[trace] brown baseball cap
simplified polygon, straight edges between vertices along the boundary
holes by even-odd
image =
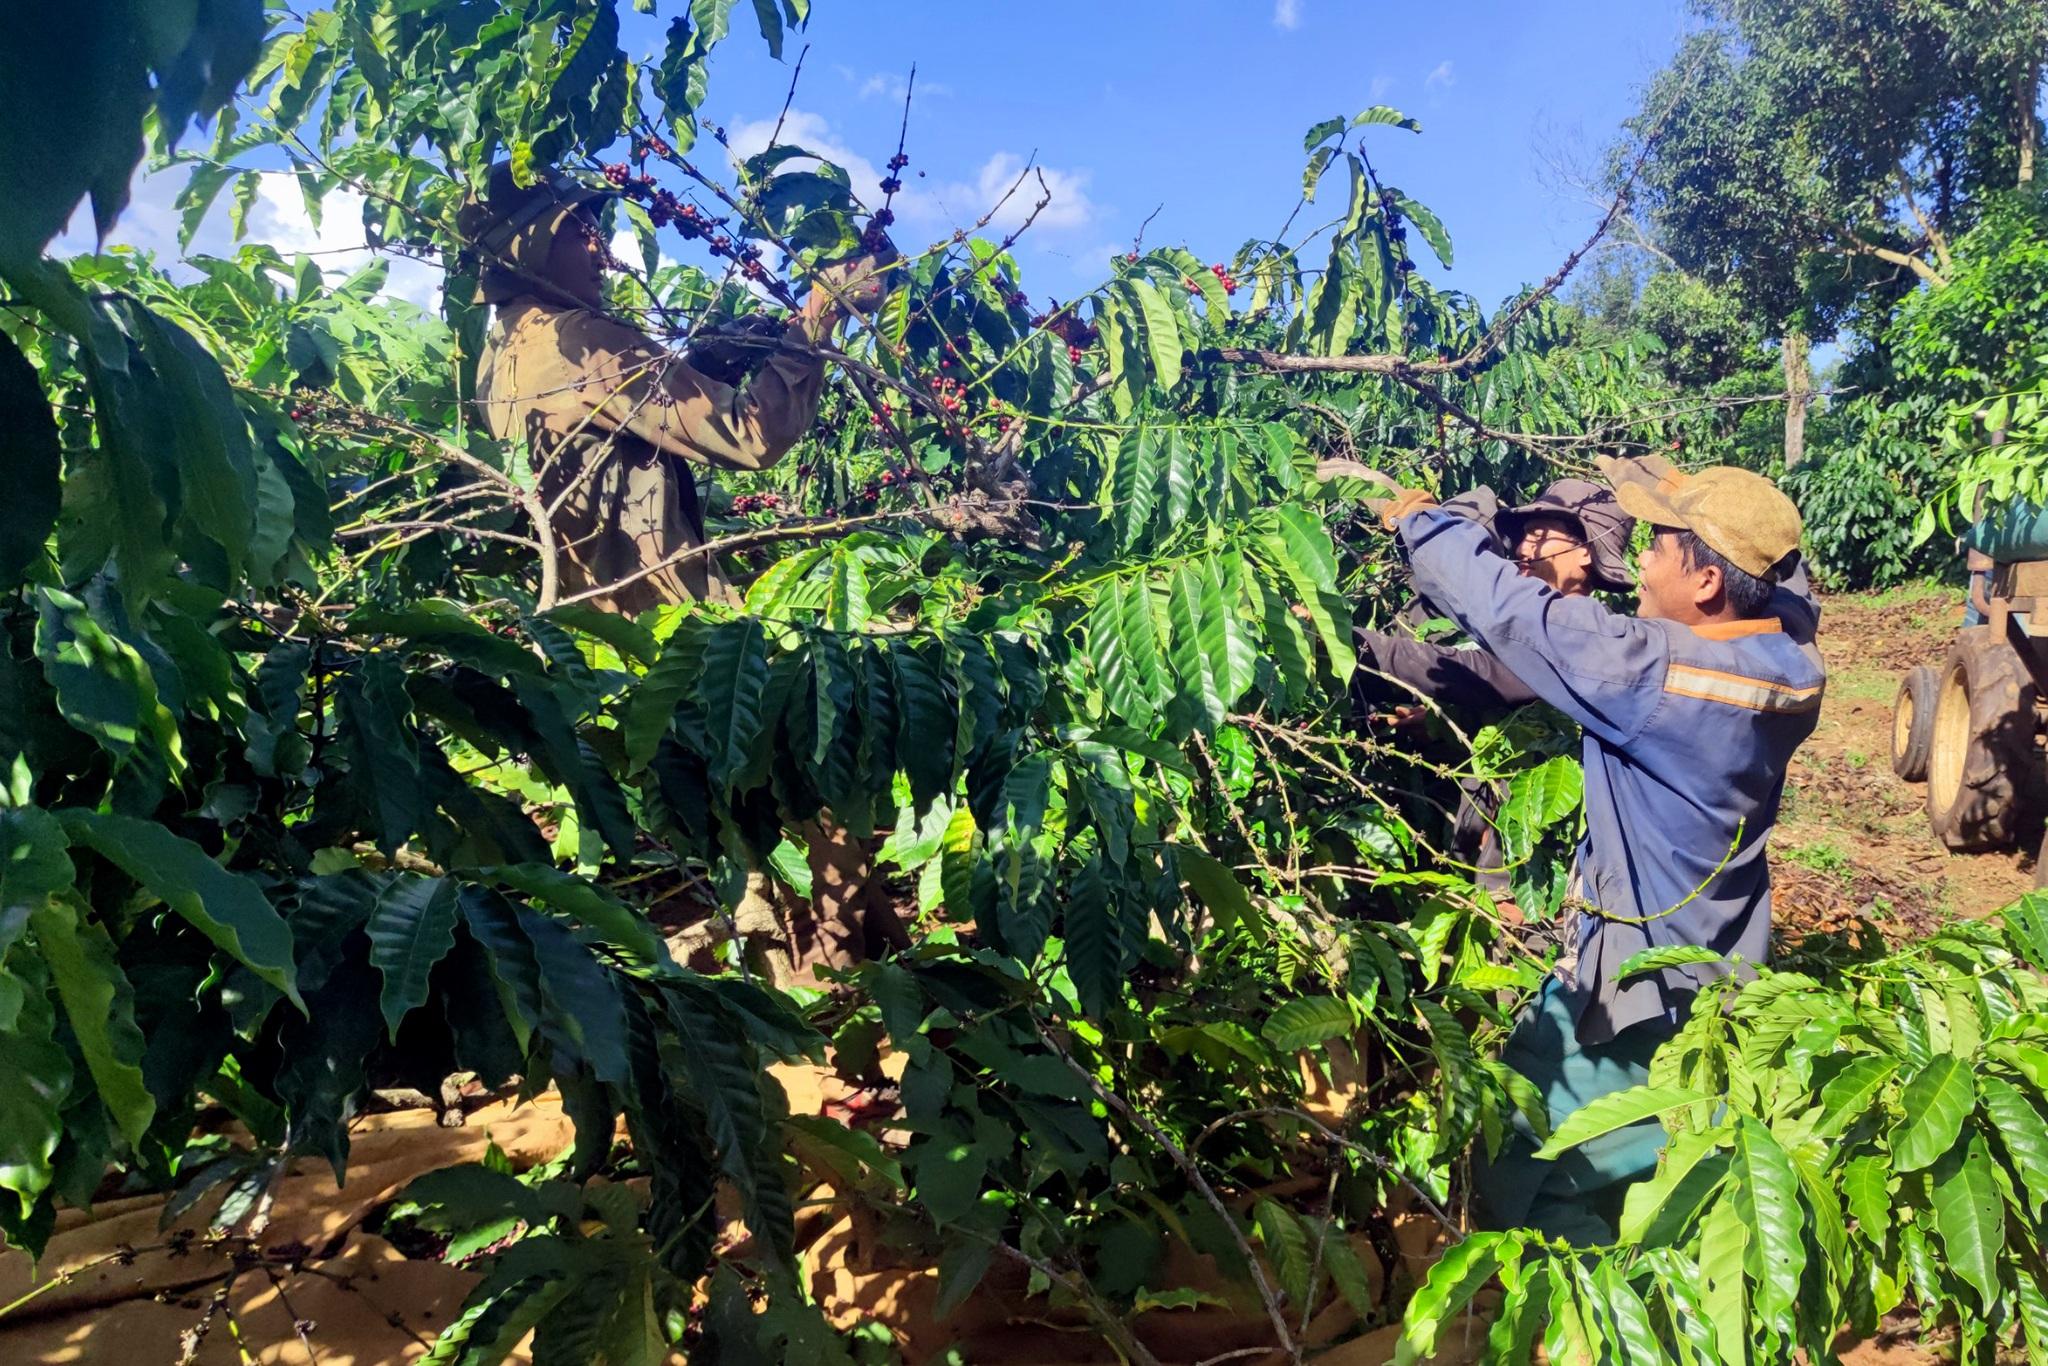
[[[1624,512],[1655,526],[1688,529],[1731,564],[1758,578],[1775,581],[1798,546],[1802,530],[1801,516],[1790,498],[1765,477],[1735,466],[1715,466],[1687,474],[1659,455],[1639,458],[1601,457],[1596,462],[1609,481]]]

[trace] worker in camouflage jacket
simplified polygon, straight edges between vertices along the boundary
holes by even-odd
[[[525,442],[541,495],[554,505],[551,530],[559,552],[562,596],[604,588],[596,604],[630,616],[664,603],[731,596],[713,556],[690,552],[706,540],[691,463],[743,470],[767,469],[783,456],[815,419],[824,381],[819,347],[843,319],[846,306],[865,312],[879,304],[893,249],[826,267],[803,308],[781,327],[752,333],[757,367],[715,367],[668,350],[606,311],[603,290],[607,243],[589,206],[607,191],[559,173],[522,187],[502,162],[491,172],[484,194],[465,205],[457,225],[479,265],[479,294],[496,312],[479,364],[476,397],[488,429],[501,440]]]

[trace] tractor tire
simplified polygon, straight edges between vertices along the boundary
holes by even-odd
[[[1903,676],[1894,702],[1891,747],[1891,764],[1896,776],[1907,781],[1918,782],[1926,778],[1931,745],[1939,677],[1935,669],[1928,666],[1915,666]]]
[[[1978,627],[1960,632],[1937,679],[1927,769],[1927,813],[1935,835],[1951,850],[1964,851],[2013,846],[2039,830],[2048,780],[2035,740],[2037,688],[2016,651],[2004,641],[1992,639],[1988,628]]]

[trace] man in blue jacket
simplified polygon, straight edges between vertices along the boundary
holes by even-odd
[[[1502,1058],[1542,1090],[1553,1125],[1594,1098],[1644,1082],[1651,1053],[1677,1030],[1698,987],[1728,967],[1718,962],[1618,978],[1622,963],[1650,946],[1698,945],[1754,965],[1769,957],[1770,897],[1765,838],[1776,818],[1789,759],[1816,726],[1825,673],[1813,641],[1819,616],[1797,556],[1801,520],[1790,500],[1764,477],[1730,466],[1685,474],[1656,457],[1600,461],[1623,509],[1654,530],[1638,566],[1639,613],[1620,615],[1591,598],[1562,596],[1499,555],[1482,528],[1438,508],[1430,494],[1408,489],[1386,503],[1381,514],[1408,554],[1417,588],[1540,696],[1583,726],[1586,834],[1578,855],[1568,952],[1513,1032]],[[1662,1128],[1652,1121],[1598,1138],[1553,1163],[1535,1161],[1533,1133],[1521,1131],[1477,1174],[1476,1191],[1489,1224],[1532,1226],[1579,1243],[1610,1241],[1626,1184],[1653,1171]]]

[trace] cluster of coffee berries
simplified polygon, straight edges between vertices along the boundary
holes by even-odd
[[[640,144],[639,155],[643,158],[650,154],[659,158],[669,158],[672,154],[672,150],[668,144],[658,136],[649,136]]]
[[[1031,326],[1050,331],[1067,343],[1068,357],[1071,364],[1079,364],[1086,350],[1094,345],[1099,338],[1099,331],[1081,320],[1070,312],[1059,312],[1056,303],[1054,313],[1034,316],[1031,320]]]
[[[1210,271],[1222,285],[1227,295],[1234,294],[1239,286],[1239,281],[1223,263],[1215,263],[1210,266]]]
[[[773,491],[759,494],[742,494],[734,496],[731,501],[731,511],[736,514],[749,514],[757,511],[779,509],[782,505],[781,495]]]
[[[878,502],[883,491],[888,488],[909,486],[915,477],[907,467],[891,465],[882,469],[874,478],[852,494],[848,510],[871,507]]]
[[[1387,232],[1389,240],[1394,244],[1399,256],[1395,264],[1397,273],[1404,277],[1416,270],[1415,263],[1409,257],[1405,248],[1407,233],[1406,225],[1400,211],[1399,200],[1392,190],[1382,190],[1379,196],[1379,206],[1388,223]],[[1405,293],[1406,286],[1404,278],[1402,287]]]
[[[706,214],[695,205],[681,201],[673,192],[656,186],[652,178],[646,175],[634,176],[626,163],[612,163],[601,167],[605,178],[620,189],[625,197],[645,205],[651,223],[658,229],[673,224],[685,239],[708,239],[713,255],[732,255],[731,240],[716,231],[727,226],[727,220]],[[750,278],[760,278],[753,271],[749,271]],[[750,259],[742,254],[741,261]]]
[[[960,414],[967,401],[966,387],[957,380],[946,376],[935,376],[929,382],[933,397],[943,411],[949,415]],[[950,366],[951,361],[941,361],[942,366]]]
[[[294,396],[288,412],[289,419],[295,422],[319,422],[326,431],[332,433],[371,433],[378,429],[377,419],[345,404],[331,405],[317,392],[301,391]]]
[[[876,408],[870,411],[870,420],[871,426],[878,430],[884,428],[886,424],[886,418],[894,414],[896,408],[886,399],[878,399]]]
[[[894,212],[886,207],[878,210],[872,215],[863,231],[861,239],[862,250],[871,254],[881,252],[888,244],[887,229],[895,220]]]

